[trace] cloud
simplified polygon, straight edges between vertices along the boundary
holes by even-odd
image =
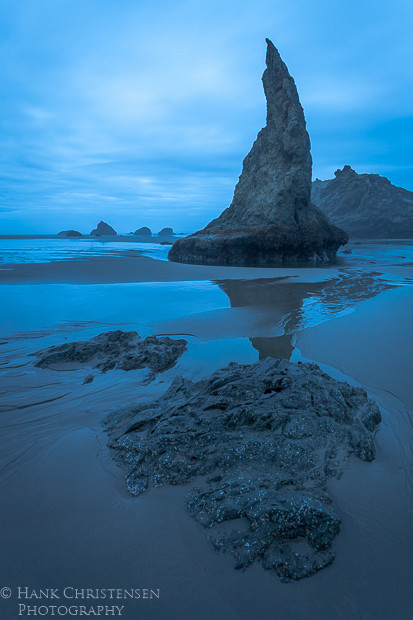
[[[260,77],[264,68],[265,36],[273,38],[296,81],[311,136],[315,176],[327,176],[346,162],[388,173],[392,181],[412,189],[411,121],[413,68],[409,61],[413,48],[410,26],[413,6],[403,0],[377,1],[373,12],[369,0],[307,2],[303,0],[259,0],[253,5],[245,0],[201,3],[194,0],[171,2],[92,0],[25,0],[24,4],[3,0],[0,27],[1,79],[4,95],[0,103],[0,160],[2,231],[12,232],[17,225],[44,233],[67,227],[89,228],[103,216],[120,229],[131,230],[137,219],[155,229],[164,226],[165,218],[186,231],[200,227],[229,204],[245,156],[265,120],[265,101]]]

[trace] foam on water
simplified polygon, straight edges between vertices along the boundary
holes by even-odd
[[[26,239],[12,239],[0,238],[0,263],[4,264],[27,263],[43,263],[68,260],[89,258],[99,256],[122,256],[141,254],[160,260],[166,260],[171,246],[153,242],[119,241],[84,238],[78,238],[68,239],[64,238],[42,239],[34,238]]]

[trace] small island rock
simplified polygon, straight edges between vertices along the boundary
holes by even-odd
[[[117,232],[109,225],[106,222],[100,221],[96,228],[91,231],[89,235],[96,236],[110,236],[117,235]]]
[[[146,227],[142,227],[134,231],[132,234],[135,236],[151,236],[152,234],[152,232],[150,228]]]
[[[67,230],[59,232],[57,236],[64,237],[82,237],[83,235],[79,231],[73,230]]]

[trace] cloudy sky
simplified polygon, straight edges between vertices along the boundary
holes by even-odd
[[[0,234],[49,232],[73,227],[87,233],[102,218],[124,233],[146,224],[155,231],[166,225],[188,233],[204,225],[229,205],[243,160],[265,119],[265,101],[260,78],[265,66],[265,36],[273,39],[296,82],[312,142],[313,178],[332,178],[335,169],[349,163],[357,171],[385,174],[394,184],[413,190],[413,2],[409,0],[156,0],[0,0],[0,82],[2,93],[0,100]]]

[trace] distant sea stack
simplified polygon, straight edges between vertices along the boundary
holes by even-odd
[[[73,230],[67,230],[59,232],[57,236],[64,237],[82,237],[83,235],[79,231]]]
[[[173,229],[169,227],[165,227],[167,228],[164,228],[160,231],[159,231],[158,235],[161,236],[170,236],[174,235]]]
[[[90,235],[95,236],[100,236],[117,235],[117,232],[109,225],[106,222],[100,221],[96,228],[91,231]]]
[[[376,174],[357,174],[349,165],[345,165],[342,170],[336,170],[334,179],[322,181],[317,178],[312,185],[312,199],[315,204],[329,215],[334,224],[341,226],[348,232],[351,237],[360,238],[413,238],[413,192],[393,185],[387,178]]]
[[[348,241],[347,233],[331,224],[326,215],[312,204],[310,199],[312,162],[310,151],[310,143],[303,112],[294,81],[272,42],[267,39],[266,69],[262,78],[267,104],[267,124],[259,133],[250,151],[244,160],[242,172],[235,190],[232,203],[218,218],[212,221],[202,230],[175,242],[169,253],[169,259],[178,262],[205,264],[269,266],[292,262],[315,262],[333,259],[338,248]]]
[[[135,236],[150,236],[152,235],[152,231],[147,227],[142,227],[138,229],[132,234]]]

